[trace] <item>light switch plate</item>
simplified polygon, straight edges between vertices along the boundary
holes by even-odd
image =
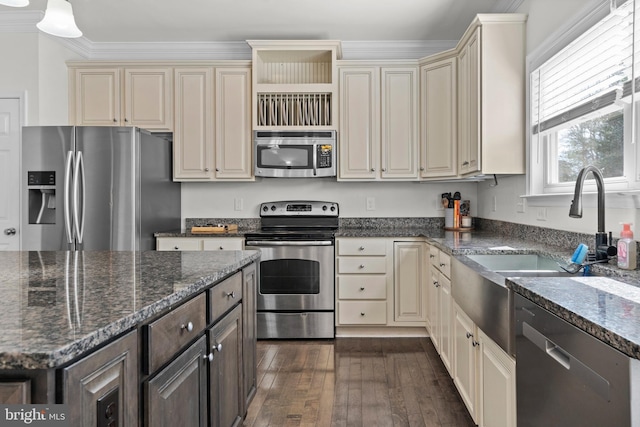
[[[367,197],[366,200],[366,210],[369,211],[373,211],[376,209],[375,202],[375,197]]]
[[[234,201],[234,210],[237,211],[242,211],[243,209],[243,199],[241,198],[235,198]]]

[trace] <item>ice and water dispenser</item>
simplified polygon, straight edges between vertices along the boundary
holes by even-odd
[[[56,188],[55,190],[56,180],[55,171],[27,171],[28,205],[28,224],[56,224]]]

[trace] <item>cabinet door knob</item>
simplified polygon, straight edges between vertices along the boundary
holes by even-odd
[[[472,344],[473,347],[479,346],[479,342],[475,341],[473,341]]]
[[[386,171],[386,168],[382,168],[381,171],[384,172]]]
[[[360,313],[361,316],[365,316],[365,313],[363,312]]]
[[[233,291],[231,292],[226,294],[228,298],[229,297],[233,299],[235,299],[236,295],[235,296],[235,291]]]
[[[124,120],[125,123],[129,121],[128,120],[126,117]]]
[[[434,284],[436,288],[440,286],[438,281],[433,281],[433,285]]]
[[[424,171],[426,169],[424,167],[420,167],[420,171]]]
[[[4,230],[4,234],[8,236],[15,235],[16,233],[16,229],[12,227],[13,228],[8,228]]]
[[[465,161],[461,164],[464,166],[468,166],[469,165],[469,161]]]
[[[179,247],[178,246],[174,246],[174,250],[179,250]]]
[[[219,168],[216,167],[215,170],[217,172],[219,172]]]
[[[467,339],[473,337],[473,336],[474,335],[469,332],[467,332],[466,335]]]
[[[209,168],[205,168],[204,171],[207,172],[209,171]]]
[[[225,249],[221,246],[220,245],[219,250],[223,250]]]
[[[115,117],[113,120],[114,123],[117,123],[117,121]]]
[[[361,264],[360,264],[358,268],[360,269],[364,269],[365,267],[365,265]]]
[[[215,351],[221,352],[222,350],[222,345],[221,343],[217,343],[217,344],[212,345],[212,350]]]
[[[439,267],[443,267],[447,264],[443,263],[438,264],[441,266]]]
[[[430,260],[431,259],[435,258],[435,255],[431,254],[429,256]]]
[[[185,329],[189,332],[191,332],[192,331],[194,327],[192,322],[188,322],[187,324],[183,324],[181,325],[181,329]]]
[[[358,249],[359,251],[363,251],[365,249],[364,246],[360,246]]]
[[[205,360],[210,362],[213,361],[214,358],[213,353],[210,353],[203,356],[204,361]]]
[[[375,168],[371,168],[371,171],[374,172],[375,172],[376,169]]]
[[[365,289],[365,287],[360,287],[360,291],[364,291]]]

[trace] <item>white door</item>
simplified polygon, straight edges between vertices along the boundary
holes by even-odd
[[[20,186],[19,177],[20,163],[20,100],[16,98],[0,98],[0,180],[3,184],[0,188],[0,250],[20,250],[19,228],[20,200],[19,192]]]

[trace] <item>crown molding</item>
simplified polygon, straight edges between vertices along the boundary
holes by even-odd
[[[55,37],[41,32],[45,36],[50,37],[85,59],[104,60],[251,60],[251,48],[246,41],[214,42],[151,42],[113,43],[93,42],[85,37],[70,39]],[[414,40],[382,41],[342,41],[342,59],[348,60],[373,59],[417,59],[432,55],[455,47],[458,40]],[[12,11],[8,12],[0,12],[0,33],[18,33],[39,32],[35,25],[44,15],[44,11]],[[517,8],[524,0],[501,0],[501,7]]]

